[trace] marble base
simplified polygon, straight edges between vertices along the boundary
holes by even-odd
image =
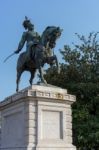
[[[68,94],[66,90],[58,87],[37,85],[32,85],[32,86],[25,89],[11,96],[6,98],[5,100],[0,103],[1,121],[1,137],[0,144],[1,142],[0,150],[76,150],[76,147],[72,145],[72,119],[71,104],[76,101],[75,96]]]

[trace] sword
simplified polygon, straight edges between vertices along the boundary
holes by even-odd
[[[12,54],[5,58],[4,63],[11,57],[16,53],[14,51]]]

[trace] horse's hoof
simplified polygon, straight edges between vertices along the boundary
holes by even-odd
[[[47,81],[46,80],[42,80],[39,82],[38,83],[45,85],[47,85]]]
[[[32,85],[32,81],[30,79],[29,81],[30,85]]]
[[[47,85],[47,81],[45,80],[42,82],[46,85]]]
[[[16,93],[17,92],[20,90],[16,89]]]

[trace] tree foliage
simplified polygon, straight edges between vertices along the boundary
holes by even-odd
[[[77,146],[78,150],[98,150],[99,148],[99,49],[98,32],[96,33],[90,33],[88,37],[82,36],[76,33],[76,35],[80,41],[79,40],[79,44],[74,44],[73,48],[72,49],[69,45],[65,45],[63,50],[60,50],[60,51],[65,62],[60,64],[61,69],[61,73],[57,74],[56,68],[50,69],[47,70],[46,78],[49,83],[55,85],[68,89],[69,92],[76,95],[77,96],[77,100],[75,104],[73,104],[73,134],[74,144]]]

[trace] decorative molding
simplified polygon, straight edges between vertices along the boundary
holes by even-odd
[[[5,100],[0,102],[0,108],[3,106],[8,105],[10,103],[14,102],[23,98],[29,97],[48,98],[51,100],[51,99],[56,100],[60,100],[67,101],[71,103],[75,102],[76,101],[76,97],[73,95],[67,94],[67,90],[63,89],[58,87],[59,88],[53,87],[48,87],[35,85],[33,86],[32,84],[31,88],[29,87],[30,88],[25,88],[25,89],[20,91],[17,93],[16,93],[13,95],[6,98],[5,99]]]

